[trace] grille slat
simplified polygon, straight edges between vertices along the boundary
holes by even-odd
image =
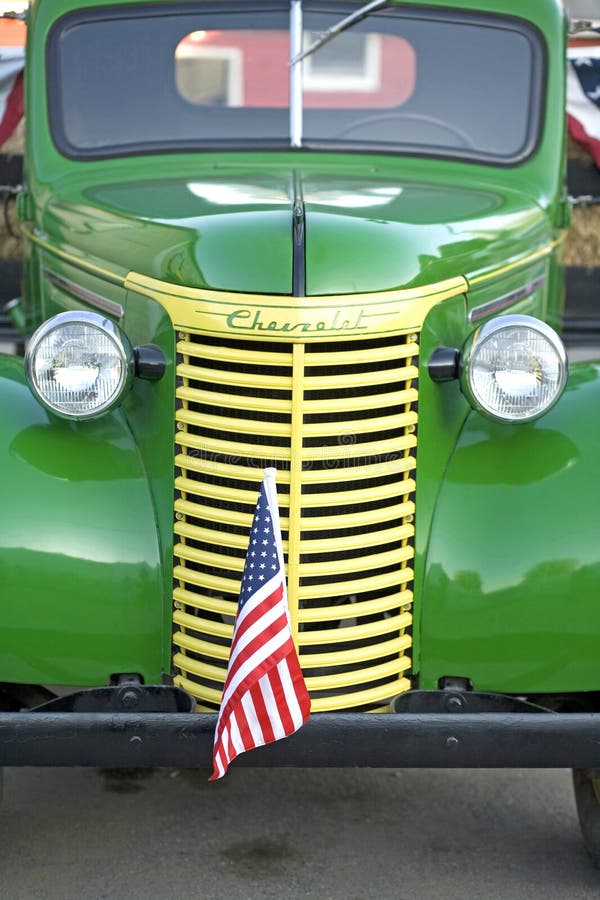
[[[325,666],[340,667],[354,665],[375,659],[393,655],[401,659],[403,652],[411,647],[411,639],[409,635],[404,635],[390,640],[374,643],[361,647],[349,649],[338,648],[333,652],[307,653],[301,653],[300,658],[303,669],[320,668]],[[407,621],[407,628],[410,623],[410,617]]]
[[[199,413],[186,409],[181,409],[176,412],[176,422],[189,425],[196,426],[202,429],[209,429],[228,432],[235,425],[238,433],[251,435],[264,434],[267,430],[272,434],[287,437],[289,433],[289,426],[283,423],[268,420],[266,411],[264,419],[251,420],[245,418],[241,415],[234,420],[221,416],[205,413]],[[229,411],[239,411],[233,405]]]
[[[248,378],[247,374],[239,373],[234,371],[230,372],[222,370],[216,371],[212,369],[181,364],[178,369],[179,376],[194,382],[198,381],[210,383],[215,381],[215,375],[218,376],[219,385],[229,385],[242,388],[247,387]],[[272,375],[266,376],[256,372],[251,378],[256,388],[290,390],[292,385],[292,380],[290,376],[278,376]]]
[[[379,368],[372,372],[361,372],[361,385],[364,387],[397,385],[417,379],[419,370],[413,366],[406,366],[402,368]],[[332,382],[330,376],[307,375],[304,380],[306,390],[311,392],[316,390],[323,391],[332,389]],[[355,379],[353,375],[346,376],[342,373],[337,376],[335,382],[335,390],[339,391],[348,387],[355,387]]]
[[[381,711],[394,695],[409,688],[411,628],[416,451],[418,348],[416,335],[304,345],[269,341],[247,343],[185,334],[178,342],[175,479],[174,650],[175,682],[198,698],[199,708],[217,710],[225,674],[249,529],[264,467],[278,468],[278,487],[292,624],[314,711],[358,709]]]
[[[384,612],[388,612],[408,604],[412,603],[412,592],[404,591],[381,598],[348,604],[332,606],[301,609],[299,613],[299,622],[304,623],[316,623],[331,620],[343,622],[345,618],[359,618]]]
[[[217,407],[239,410],[257,410],[257,400],[253,397],[245,397],[238,394],[234,396],[222,393],[205,387],[201,388],[179,387],[176,392],[176,397],[189,402],[206,404],[208,402]],[[270,412],[291,413],[291,407],[290,402],[274,398],[270,398],[263,401],[265,410]]]
[[[305,413],[313,414],[333,412],[337,413],[347,411],[386,409],[414,403],[418,397],[417,393],[413,388],[402,391],[391,392],[374,395],[343,397],[333,396],[327,399],[319,400],[306,400],[305,405]]]
[[[356,419],[343,419],[340,423],[347,429],[347,433],[358,434],[372,433],[374,431],[400,430],[417,424],[417,413],[413,410],[390,415],[368,417]],[[303,433],[308,437],[323,435],[327,430],[321,422],[304,423]]]
[[[181,448],[190,448],[199,451],[205,455],[212,454],[223,454],[223,441],[209,435],[196,435],[188,432],[180,431],[177,437],[178,443]],[[228,444],[228,454],[235,457],[242,456],[247,456],[251,458],[263,458],[265,451],[265,446],[260,444],[238,443],[229,439]],[[274,460],[285,461],[289,460],[289,449],[285,447],[278,447],[272,444],[269,448],[269,458]]]
[[[226,478],[247,480],[249,476],[256,478],[256,470],[252,467],[214,461],[203,458],[201,456],[195,457],[188,454],[178,454],[175,459],[175,464],[180,468]],[[278,472],[278,484],[290,483],[289,472],[282,470]]]
[[[362,579],[346,580],[339,580],[329,584],[329,595],[332,599],[359,594],[367,594],[374,590],[389,589],[397,589],[399,585],[403,585],[413,580],[414,574],[411,568],[405,567],[395,572],[390,572],[383,574],[373,574]],[[298,595],[301,600],[321,600],[325,592],[324,584],[312,585],[301,584],[298,589]]]
[[[342,489],[338,492],[322,492],[314,495],[304,494],[304,508],[341,505],[365,503],[383,499],[391,499],[398,495],[398,484],[385,484],[378,486],[374,486],[368,489],[368,496],[365,487],[347,491]],[[416,488],[413,479],[406,479],[401,482],[401,495],[412,494]]]

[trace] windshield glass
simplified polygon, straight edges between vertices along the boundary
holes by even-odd
[[[278,148],[290,146],[289,104],[290,2],[204,2],[191,6],[174,3],[107,7],[73,12],[58,21],[49,38],[48,75],[51,129],[59,150],[72,158],[93,158],[150,152],[220,148]],[[515,18],[394,5],[377,10],[303,59],[303,147],[413,153],[513,164],[531,154],[539,131],[543,77],[543,49],[536,31]],[[303,2],[305,48],[361,4],[307,2]]]

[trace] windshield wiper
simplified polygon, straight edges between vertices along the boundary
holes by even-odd
[[[367,17],[374,11],[388,5],[391,0],[372,0],[330,28],[307,48],[303,51],[303,21],[302,0],[292,0],[290,7],[290,42],[291,56],[289,65],[290,75],[290,142],[292,147],[298,148],[302,147],[303,133],[303,100],[302,69],[301,62],[341,33]]]
[[[290,61],[290,66],[295,66],[309,56],[340,34],[367,17],[374,11],[389,4],[390,0],[371,0],[373,1],[361,7],[353,13],[334,25],[325,32],[306,49],[292,57]]]

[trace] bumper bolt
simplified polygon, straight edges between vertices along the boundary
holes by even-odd
[[[139,698],[137,692],[132,690],[126,690],[123,694],[121,698],[121,702],[124,707],[131,708],[138,706]]]

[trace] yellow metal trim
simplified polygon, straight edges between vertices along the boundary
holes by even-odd
[[[286,367],[291,367],[292,363],[291,357],[282,352],[268,352],[261,349],[254,357],[249,354],[247,349],[243,350],[227,347],[227,361],[261,366],[268,365]],[[218,345],[203,344],[199,342],[191,342],[184,340],[179,340],[177,344],[177,352],[190,357],[223,362],[223,348]]]
[[[339,628],[323,629],[299,632],[298,638],[300,647],[334,643],[345,643],[350,641],[388,634],[401,630],[411,624],[412,620],[410,613],[404,613],[381,620],[364,624]]]
[[[220,598],[192,592],[182,588],[174,588],[174,598],[176,602],[185,604],[204,611],[210,611],[222,615],[230,616],[233,620],[237,610],[237,602]]]
[[[407,479],[398,485],[384,484],[369,488],[367,493],[363,487],[350,491],[327,492],[303,495],[304,508],[327,506],[346,506],[352,503],[366,502],[381,499],[387,499],[396,495],[400,487],[404,487],[404,494],[412,493],[416,487],[413,479]],[[414,468],[414,460],[410,458],[412,465],[408,466],[407,470]],[[311,519],[304,520],[309,528]]]
[[[211,452],[223,455],[224,450],[229,454],[249,458],[263,458],[265,453],[265,445],[233,441],[232,439],[224,441],[206,436],[200,436],[180,431],[177,436],[177,444],[204,452]],[[289,460],[289,448],[270,445],[268,449],[269,460]]]
[[[298,590],[300,575],[302,484],[301,480],[302,472],[304,379],[305,344],[299,343],[293,346],[293,372],[290,463],[290,482],[288,532],[288,597],[292,635],[296,648],[298,645],[298,615],[299,601]]]
[[[345,398],[334,397],[321,400],[308,400],[305,404],[305,414],[363,411],[367,409],[387,409],[416,402],[418,398],[418,392],[413,388],[408,388],[404,390],[365,396],[358,395]],[[362,386],[358,376],[355,382],[356,386]]]
[[[335,544],[336,550],[341,550],[362,549],[371,546],[383,546],[389,543],[410,539],[414,536],[414,527],[410,524],[402,524],[383,530],[373,531],[367,534],[355,534],[342,537],[330,538]],[[323,545],[322,539],[317,538],[313,539],[303,539],[302,544],[305,553],[326,552],[329,548],[328,544]],[[352,525],[356,524],[353,519]]]
[[[251,490],[244,490],[234,489],[224,486],[207,483],[200,486],[196,481],[180,476],[175,479],[175,488],[185,493],[189,493],[193,495],[201,493],[202,497],[208,497],[212,499],[235,501],[246,503],[254,507],[256,504],[256,499],[257,491]]]
[[[412,661],[407,656],[399,661],[395,659],[388,662],[352,672],[346,672],[339,674],[330,674],[322,676],[309,676],[304,679],[309,692],[330,690],[348,685],[363,684],[394,676],[410,667]],[[173,659],[174,664],[183,670],[218,683],[224,683],[227,669],[186,657],[181,653],[176,653]],[[197,691],[199,686],[195,686]]]
[[[221,393],[217,391],[211,391],[204,388],[181,387],[176,390],[176,397],[191,402],[202,403],[208,405],[213,405],[228,409],[255,410],[258,404],[256,397],[247,397],[239,394],[235,395]],[[269,406],[269,410],[273,412],[290,413],[290,401],[271,398],[264,404]]]
[[[211,369],[182,364],[177,367],[177,373],[183,378],[198,381],[204,381],[212,384],[217,376],[219,385],[247,386],[250,378],[246,373],[231,372],[221,369],[217,371]],[[290,390],[292,385],[292,378],[288,376],[261,375],[257,373],[251,376],[253,386],[271,389]],[[253,398],[255,403],[257,398]]]
[[[186,583],[194,584],[204,590],[209,589],[218,592],[228,593],[237,597],[239,593],[241,579],[238,577],[229,578],[210,575],[193,570],[177,564],[174,568],[174,579],[182,581],[181,588]],[[195,630],[200,630],[196,621]]]
[[[418,355],[418,344],[409,341],[398,345],[394,344],[388,347],[376,347],[357,349],[353,349],[350,360],[343,351],[333,351],[327,352],[313,351],[309,348],[310,367],[327,366],[341,366],[340,373],[343,378],[343,367],[350,365],[361,365],[401,360]],[[308,385],[313,376],[306,376],[305,380]],[[336,372],[336,386],[338,374]],[[386,372],[391,371],[386,368]]]
[[[342,389],[356,386],[367,387],[407,382],[418,378],[418,369],[412,365],[397,369],[381,369],[371,372],[361,372],[357,374],[344,374],[340,360],[332,364],[340,367],[336,373],[335,382],[335,389]],[[312,390],[331,389],[332,385],[331,375],[324,376],[305,376],[305,390]],[[373,400],[373,395],[369,398]],[[310,363],[312,367],[312,358]]]
[[[184,627],[191,628],[196,631],[205,634],[213,635],[217,637],[226,639],[231,641],[233,633],[233,623],[229,624],[210,620],[197,616],[190,615],[180,610],[176,609],[174,612],[173,619],[175,623]]]
[[[174,548],[174,554],[181,559],[192,562],[214,566],[224,571],[233,573],[242,572],[244,564],[244,559],[198,549],[187,545],[183,543],[177,543]]]
[[[176,653],[173,658],[174,664],[183,670],[219,683],[224,683],[227,671],[226,667],[222,667],[216,666],[187,657],[181,653]],[[196,685],[196,693],[200,686]],[[202,686],[201,690],[205,690]]]
[[[416,464],[412,457],[402,457],[386,462],[379,462],[367,464],[360,464],[354,459],[345,460],[338,449],[335,459],[335,466],[329,469],[303,471],[303,483],[312,485],[319,484],[339,483],[345,479],[359,480],[373,477],[390,475],[413,470]]]
[[[412,637],[407,634],[403,634],[384,642],[351,649],[340,649],[333,652],[317,653],[311,653],[301,652],[300,659],[302,668],[316,668],[338,666],[345,666],[365,662],[374,659],[396,654],[402,656],[404,650],[409,649],[412,644]]]
[[[336,580],[335,584],[344,584],[342,578],[348,573],[365,572],[377,567],[393,566],[397,562],[403,562],[413,559],[414,555],[413,548],[409,545],[400,548],[382,553],[374,553],[362,556],[348,558],[342,561],[338,560],[322,562],[303,563],[301,567],[301,574],[305,577],[321,577],[329,575],[334,577],[337,575],[340,580]],[[339,575],[340,565],[343,570],[343,576]]]
[[[403,607],[412,603],[413,595],[411,591],[405,591],[370,600],[326,607],[302,609],[299,612],[299,622],[303,624],[308,623],[315,623],[325,621],[336,621],[351,618],[357,618]]]
[[[400,334],[420,329],[428,311],[443,300],[465,293],[468,285],[466,279],[460,276],[418,288],[369,293],[300,297],[207,290],[176,285],[130,271],[125,281],[126,288],[149,297],[160,303],[169,315],[175,328],[190,332],[250,340],[274,340],[304,343],[314,340],[346,340],[351,337],[365,338],[385,334]]]
[[[32,242],[42,247],[50,253],[71,263],[77,267],[88,271],[98,275],[121,286],[126,286],[126,277],[94,264],[83,258],[61,249],[45,240],[22,224],[21,223],[20,228],[23,235]]]
[[[219,463],[212,460],[208,462],[200,458],[180,454],[175,457],[175,465],[182,467],[185,459],[187,467],[190,471],[204,472],[214,476],[218,475],[245,481],[250,484],[256,478],[256,492],[258,496],[262,471],[248,467],[225,463]],[[281,471],[278,475],[278,484],[288,484],[290,480],[289,472]],[[199,485],[196,491],[200,494],[204,494],[203,488]]]
[[[383,522],[396,522],[403,517],[415,514],[415,506],[413,501],[407,501],[403,503],[381,509],[377,508],[372,510],[355,511],[352,515],[352,526],[366,526]],[[302,522],[302,530],[307,532],[318,531],[323,529],[347,528],[347,521],[345,514],[339,515],[340,523],[336,522],[335,510],[331,510],[331,514],[325,516],[305,517]]]
[[[182,648],[200,654],[205,654],[217,659],[228,661],[230,653],[230,647],[227,645],[216,644],[202,639],[196,638],[181,631],[176,631],[173,637],[173,643]],[[190,693],[195,695],[198,689],[198,685],[194,685]]]
[[[401,289],[386,291],[337,295],[318,295],[295,298],[287,295],[255,294],[214,290],[181,286],[130,271],[126,280],[131,289],[150,295],[152,292],[197,301],[231,302],[237,304],[252,300],[258,301],[261,305],[276,306],[283,304],[287,299],[301,306],[311,304],[319,309],[332,301],[347,301],[355,305],[369,304],[384,300],[399,300],[422,299],[451,291],[457,294],[462,293],[466,288],[466,281],[462,276],[458,276],[418,288]]]
[[[349,685],[364,684],[397,675],[410,667],[411,661],[409,657],[405,657],[399,661],[396,659],[377,665],[351,672],[347,672],[317,676],[309,676],[305,678],[306,687],[311,692],[324,691],[339,688],[344,688]]]
[[[399,584],[403,585],[413,580],[414,574],[412,568],[406,567],[399,570],[349,581],[337,582],[327,586],[329,596],[346,595],[354,593],[359,593],[371,590],[376,590],[396,587]],[[323,595],[323,585],[302,585],[299,589],[299,597],[304,600],[321,600]]]
[[[176,421],[201,427],[207,427],[219,430],[231,430],[231,419],[214,415],[201,414],[185,409],[179,409],[175,417]],[[247,434],[256,434],[263,435],[268,427],[270,433],[280,436],[285,437],[289,434],[289,425],[282,423],[275,423],[264,421],[244,420],[236,420],[236,425],[239,421],[239,432]]]
[[[393,697],[397,694],[410,689],[410,681],[406,678],[399,678],[378,687],[352,693],[337,695],[326,698],[311,698],[311,711],[315,713],[319,712],[336,711],[341,709],[359,706],[365,706],[369,704]],[[410,665],[410,659],[407,664]],[[399,661],[399,669],[401,661]]]
[[[239,463],[254,457],[286,461],[290,467],[280,472],[280,499],[288,518],[282,518],[282,531],[290,530],[287,551],[292,628],[303,666],[309,671],[308,690],[329,695],[313,698],[313,709],[332,710],[360,706],[384,712],[391,696],[411,686],[403,673],[410,668],[411,626],[412,590],[413,524],[405,518],[415,513],[410,495],[414,489],[416,412],[411,408],[419,395],[409,384],[417,375],[418,340],[398,341],[399,346],[365,351],[324,353],[294,339],[282,353],[243,353],[227,346],[207,347],[207,354],[182,336],[177,351],[188,350],[177,370],[183,384],[177,393],[183,407],[176,412],[177,428],[175,462],[181,473],[174,482],[181,495],[175,501],[174,580],[174,663],[180,672],[175,681],[199,699],[204,708],[219,704],[224,681],[246,543],[243,534],[223,534],[211,526],[217,512],[211,501],[236,501],[247,505],[248,513],[219,508],[218,520],[248,529],[262,472]],[[249,400],[225,394],[221,385],[254,389],[280,388],[280,410],[289,421],[277,423],[287,446],[267,449],[251,435],[262,436],[268,423],[246,420],[244,410],[260,409],[260,397]],[[307,400],[307,392],[331,388],[332,378],[318,374],[320,366],[336,369],[335,387],[340,390],[383,384],[391,378],[397,386],[393,393],[333,401]],[[393,499],[402,502],[352,515],[351,526],[376,524],[377,530],[366,535],[344,534],[348,518],[339,512],[352,503]],[[339,425],[304,421],[308,417],[343,411],[353,421],[343,421],[344,432],[357,436],[360,443],[329,445],[322,443],[337,436]],[[208,369],[204,357],[226,362],[225,369],[247,362],[257,367],[257,374]],[[187,423],[223,431],[225,440],[188,433]],[[380,484],[365,492],[364,480],[387,473],[397,476],[394,485]],[[348,556],[342,566],[323,557],[330,545]],[[188,409],[193,401],[214,406],[215,415],[205,416]],[[395,456],[390,464],[373,462],[388,443]],[[326,599],[358,594],[357,602],[326,606]],[[379,432],[386,427],[393,428],[396,438],[369,440],[372,431]],[[360,353],[368,370],[363,377],[353,374]],[[228,485],[217,485],[203,480],[203,474],[223,477]],[[198,571],[193,563],[211,564],[217,575]],[[306,435],[319,437],[319,447],[303,447]],[[324,547],[318,536],[321,529],[331,532]],[[224,410],[230,408],[237,412],[234,426]],[[260,365],[271,366],[272,377],[259,371]],[[303,493],[304,485],[312,485],[319,493]],[[339,479],[347,490],[331,491]],[[370,364],[385,359],[390,369]],[[357,418],[360,409],[368,411],[369,419]],[[304,562],[302,554],[313,554],[314,562]],[[302,581],[319,580],[319,585],[302,585]],[[366,599],[374,589],[382,596]],[[319,653],[327,645],[338,650]],[[388,684],[371,684],[389,678]],[[323,513],[312,519],[310,511]],[[196,541],[210,549],[194,547]]]
[[[174,533],[183,537],[207,543],[239,549],[245,553],[248,546],[248,541],[245,536],[230,532],[226,532],[215,530],[209,528],[196,526],[183,521],[176,521],[174,527]]]
[[[206,519],[210,520],[214,519],[216,512],[215,508],[201,505],[201,504],[178,498],[174,503],[175,512],[185,516],[188,515],[201,519]],[[225,508],[219,508],[218,513],[219,521],[225,524],[238,525],[242,527],[249,528],[252,521],[252,514],[229,510]]]
[[[377,440],[377,434],[372,442],[355,443],[303,448],[303,459],[307,461],[329,461],[338,460],[351,452],[353,460],[375,454],[379,455],[389,452],[398,452],[416,447],[416,439],[413,433],[381,441]],[[226,441],[179,431],[177,438],[178,445],[200,451],[221,454],[225,451],[229,454],[252,459],[265,457],[265,445],[233,441],[231,438]],[[269,445],[268,452],[269,460],[289,461],[289,448]]]
[[[343,426],[346,433],[363,433],[379,430],[401,429],[417,423],[417,414],[412,411],[401,414],[353,420],[348,420],[343,422]],[[309,423],[304,426],[304,434],[307,436],[323,436],[325,429],[322,423]]]
[[[174,685],[182,688],[192,695],[197,697],[201,693],[201,699],[219,706],[221,699],[222,691],[213,689],[203,685],[199,685],[195,682],[191,681],[183,676],[179,675],[174,678]]]
[[[354,466],[357,466],[356,460],[373,455],[382,456],[387,453],[395,453],[416,447],[416,439],[414,433],[391,438],[384,441],[377,440],[377,434],[371,442],[355,443],[339,443],[335,445],[309,448],[304,447],[304,461],[318,461],[337,466],[338,461],[351,456],[354,461]],[[273,452],[270,447],[269,456]]]
[[[529,264],[535,261],[546,257],[551,254],[562,240],[562,237],[530,253],[524,254],[516,258],[508,264],[481,273],[472,277],[467,277],[468,289],[482,282],[499,277],[515,269]]]

